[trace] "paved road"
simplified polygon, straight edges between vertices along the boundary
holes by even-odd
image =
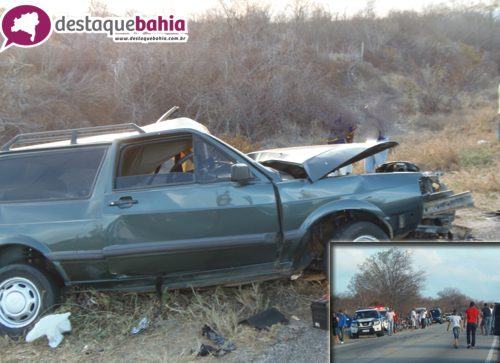
[[[459,348],[455,350],[452,330],[446,331],[448,324],[434,324],[428,328],[415,330],[412,334],[411,330],[405,330],[393,336],[378,337],[374,336],[362,336],[358,339],[347,339],[344,344],[333,344],[331,351],[332,363],[373,363],[377,362],[384,363],[402,362],[409,363],[413,362],[438,363],[458,363],[463,362],[472,363],[488,363],[499,362],[500,337],[476,335],[476,345],[474,350],[467,348],[465,331],[460,333]]]

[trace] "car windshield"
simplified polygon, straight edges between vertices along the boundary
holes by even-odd
[[[431,314],[432,312],[433,317],[434,315],[439,316],[440,314],[441,313],[437,310],[430,310]]]
[[[357,320],[358,319],[369,319],[378,318],[378,315],[376,311],[372,310],[370,311],[360,311],[355,313],[353,317],[353,319]]]

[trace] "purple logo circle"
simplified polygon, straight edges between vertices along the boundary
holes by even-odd
[[[5,40],[0,52],[4,50],[8,47],[14,44],[21,47],[31,47],[39,45],[48,39],[52,31],[52,21],[47,12],[37,5],[30,5],[19,5],[11,7],[3,13],[0,22],[1,26],[1,30]]]

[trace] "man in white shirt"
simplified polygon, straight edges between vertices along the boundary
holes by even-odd
[[[412,327],[412,331],[413,333],[417,322],[417,317],[416,308],[414,307],[411,313],[411,321]]]
[[[394,312],[392,308],[390,308],[388,314],[387,312],[388,328],[388,334],[391,335],[393,334],[394,322],[394,316],[395,316]]]
[[[462,319],[458,315],[458,311],[454,309],[453,314],[455,314],[451,316],[450,319],[448,326],[447,331],[449,331],[450,324],[453,323],[453,330],[455,341],[455,346],[454,344],[455,349],[458,349],[458,342],[460,330],[460,328],[463,333],[463,326]]]
[[[425,322],[426,316],[427,315],[425,310],[426,309],[422,310],[420,315],[421,327],[423,329],[425,329],[426,325],[426,320]]]

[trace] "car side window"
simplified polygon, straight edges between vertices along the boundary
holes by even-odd
[[[195,138],[194,160],[197,179],[199,182],[203,183],[219,181],[229,181],[231,176],[231,166],[236,164],[236,160],[232,160],[216,147],[199,138]]]
[[[164,140],[141,142],[124,146],[120,153],[117,176],[115,182],[115,189],[144,188],[177,184],[194,183],[195,179],[194,168],[194,155],[192,137],[184,137]]]
[[[0,202],[13,202],[38,201],[64,199],[83,199],[90,196],[98,171],[105,153],[103,148],[97,149],[93,148],[88,150],[76,150],[68,151],[67,149],[55,152],[37,153],[29,153],[25,155],[6,158],[0,160]]]

